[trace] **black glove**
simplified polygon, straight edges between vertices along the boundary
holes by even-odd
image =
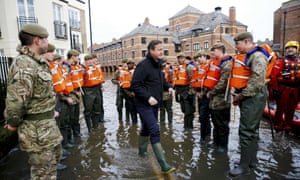
[[[274,89],[272,90],[273,98],[274,99],[276,100],[280,98],[280,92],[277,90]]]

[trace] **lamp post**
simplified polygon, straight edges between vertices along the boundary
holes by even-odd
[[[88,0],[88,4],[89,14],[89,19],[90,33],[90,41],[91,53],[93,53],[94,52],[93,47],[92,31],[91,17],[91,13],[90,0]]]
[[[284,10],[283,14],[284,12],[284,17],[283,22],[284,20],[283,25],[283,35],[282,48],[283,46],[282,51],[282,56],[284,56],[284,47],[285,43],[286,29],[286,18],[287,10]]]

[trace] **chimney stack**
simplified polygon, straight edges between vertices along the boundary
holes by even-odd
[[[236,10],[234,6],[232,6],[231,8],[230,6],[229,13],[229,19],[231,28],[231,32],[233,36],[236,32]]]
[[[149,19],[147,16],[144,21],[145,26],[146,25],[149,25],[150,24]]]

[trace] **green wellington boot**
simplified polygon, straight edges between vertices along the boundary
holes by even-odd
[[[147,150],[149,138],[149,136],[139,136],[138,147],[139,145],[139,155],[143,157],[147,156],[148,155]]]
[[[176,168],[172,166],[171,166],[167,163],[165,158],[164,151],[162,148],[161,144],[159,143],[154,143],[156,144],[152,144],[152,147],[158,161],[161,167],[161,169],[162,173],[167,174],[172,172],[176,170]]]

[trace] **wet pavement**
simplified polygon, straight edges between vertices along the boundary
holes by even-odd
[[[138,145],[137,141],[140,128],[140,120],[136,126],[130,122],[125,120],[125,112],[123,115],[123,121],[119,122],[115,104],[116,96],[115,98],[116,87],[108,79],[104,85],[104,97],[105,123],[101,123],[99,128],[88,135],[86,127],[81,114],[81,121],[83,137],[75,139],[77,146],[69,149],[72,153],[62,163],[68,166],[67,169],[58,172],[58,179],[88,179],[111,180],[142,179],[146,180],[161,179],[179,180],[184,179],[212,179],[216,180],[231,179],[228,175],[228,171],[236,165],[239,160],[238,133],[238,109],[232,109],[232,114],[230,125],[230,139],[227,153],[219,153],[215,152],[214,148],[207,146],[208,140],[205,145],[200,145],[200,125],[197,119],[198,114],[194,121],[194,129],[186,132],[183,127],[183,115],[180,111],[179,104],[174,102],[174,118],[172,124],[165,123],[160,123],[161,133],[161,143],[165,150],[166,157],[169,164],[174,165],[177,169],[175,172],[168,175],[161,175],[160,169],[150,145],[148,148],[149,156],[144,158],[138,156]],[[276,135],[273,141],[269,124],[266,120],[262,120],[260,128],[260,136],[258,156],[259,161],[259,165],[250,175],[233,179],[256,179],[260,180],[267,179],[300,179],[300,138],[285,135],[281,136]],[[27,162],[27,155],[16,148],[6,157],[0,161],[0,180],[26,180],[30,178],[29,172],[30,172]]]

